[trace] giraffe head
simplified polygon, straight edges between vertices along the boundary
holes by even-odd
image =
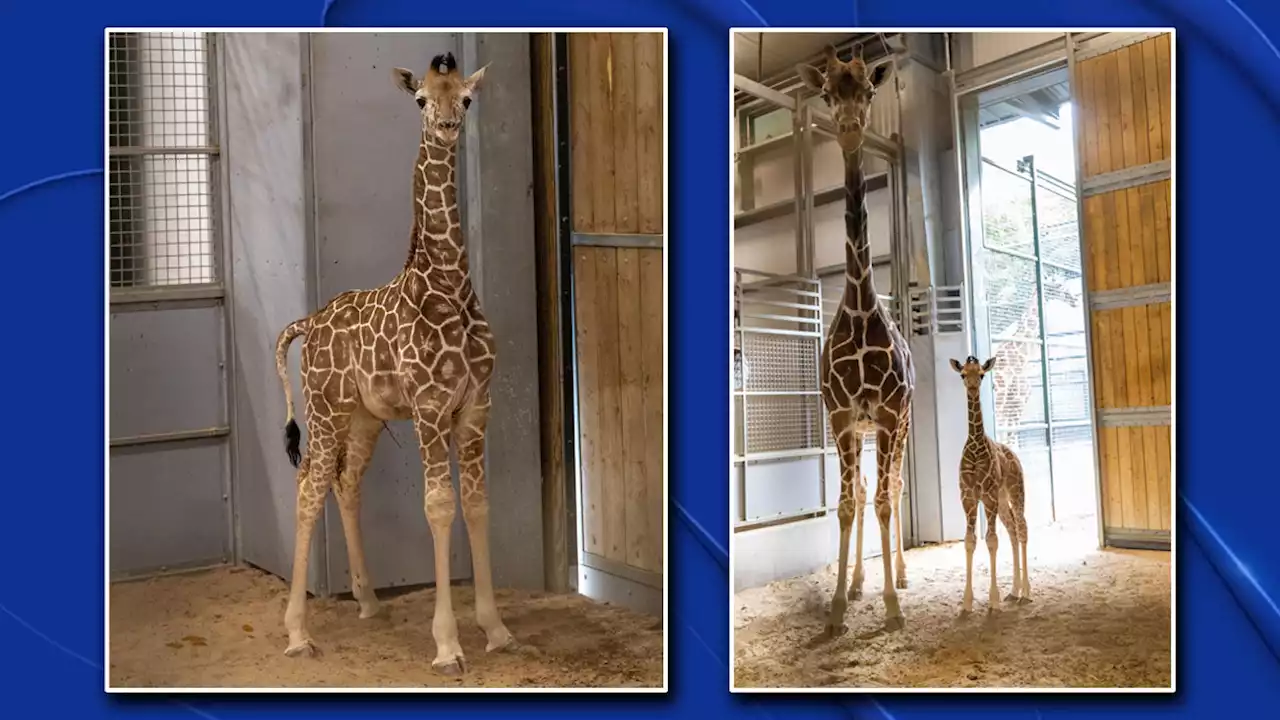
[[[828,44],[825,49],[826,73],[808,64],[797,65],[798,72],[805,85],[819,93],[831,112],[836,129],[836,140],[845,153],[854,153],[862,147],[863,133],[869,122],[871,104],[877,89],[887,77],[887,65],[883,64],[869,70],[861,58],[860,44],[854,46],[852,59],[847,63],[840,60],[834,46]]]
[[[952,368],[960,375],[968,391],[975,392],[980,388],[983,377],[996,366],[996,357],[990,358],[984,362],[980,362],[976,357],[969,356],[962,365],[960,361],[953,359],[949,361]]]
[[[409,70],[402,68],[393,68],[393,76],[397,86],[414,97],[421,111],[424,132],[445,145],[451,145],[457,142],[467,112],[483,81],[487,65],[464,79],[458,70],[457,63],[452,53],[446,53],[433,58],[425,76],[419,79]]]

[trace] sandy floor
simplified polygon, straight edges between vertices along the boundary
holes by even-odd
[[[1077,522],[1030,532],[1032,603],[1019,606],[1006,604],[994,614],[987,614],[988,554],[981,538],[974,559],[974,613],[960,617],[965,564],[963,542],[907,551],[908,589],[898,591],[907,627],[894,633],[883,633],[883,570],[879,557],[865,564],[864,598],[851,602],[845,618],[847,632],[834,640],[823,636],[824,620],[835,584],[835,564],[820,573],[743,591],[735,596],[735,682],[737,687],[1104,687],[1168,688],[1171,682],[1171,596],[1169,552],[1098,550],[1092,525]],[[1001,533],[997,576],[1002,596],[1011,591],[1012,561],[1007,538]]]
[[[383,592],[385,618],[359,620],[355,603],[349,599],[309,599],[310,628],[323,653],[317,658],[286,658],[283,653],[288,640],[282,623],[288,585],[274,576],[249,568],[230,568],[112,585],[110,607],[110,683],[112,687],[512,687],[660,687],[662,683],[663,632],[660,619],[591,601],[581,596],[498,591],[497,600],[507,626],[520,643],[514,651],[486,655],[484,636],[474,621],[473,589],[455,585],[453,599],[468,670],[463,678],[447,678],[432,671],[430,663],[436,652],[430,629],[435,593],[430,588],[394,595]]]

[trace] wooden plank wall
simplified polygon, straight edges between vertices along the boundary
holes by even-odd
[[[584,552],[659,577],[662,572],[665,504],[663,475],[664,309],[663,249],[574,246],[575,317],[577,337]],[[602,236],[663,234],[663,36],[657,33],[574,33],[569,40],[573,233]]]
[[[1075,81],[1083,179],[1169,159],[1172,147],[1171,102],[1171,37],[1167,33],[1078,63]],[[1090,293],[1171,282],[1171,185],[1167,179],[1084,197],[1083,204],[1083,236]],[[1166,302],[1092,311],[1091,324],[1095,404],[1101,419],[1114,409],[1170,406],[1172,397],[1171,302]],[[1169,531],[1171,524],[1171,426],[1163,425],[1116,427],[1102,421],[1098,439],[1104,529],[1111,531]]]

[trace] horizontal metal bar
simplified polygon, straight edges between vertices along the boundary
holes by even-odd
[[[1037,262],[1037,259],[1034,255],[1024,253],[1019,251],[1001,248],[990,248],[983,245],[982,252],[995,253],[1031,262]],[[1057,263],[1053,261],[1040,258],[1038,262],[1044,266],[1065,272],[1079,274],[1082,272],[1080,268],[1075,268]]]
[[[811,318],[792,316],[765,314],[748,314],[742,314],[743,318],[784,322],[792,322],[802,324],[820,324],[820,318]],[[812,312],[818,312],[815,307]]]
[[[821,338],[823,334],[817,331],[803,331],[763,328],[747,326],[741,326],[738,330],[745,333],[781,335],[797,337],[808,337]]]
[[[743,294],[743,302],[754,302],[757,300],[747,298],[748,294],[779,293],[817,299],[821,297],[820,293],[816,291],[800,290],[792,288],[773,286],[755,286],[751,284],[744,283],[740,286]]]
[[[830,512],[830,508],[824,505],[820,507],[811,509],[805,509],[765,516],[760,516],[745,520],[735,521],[734,532],[751,529],[770,524],[779,523],[788,520],[803,519],[809,517],[818,517],[823,516]]]
[[[738,229],[794,214],[795,209],[795,201],[793,197],[736,213],[734,217],[734,228]],[[814,208],[845,200],[845,189],[843,185],[828,188],[814,193]],[[868,193],[886,189],[888,185],[888,173],[877,173],[866,176]]]
[[[976,92],[1046,70],[1060,64],[1065,66],[1067,58],[1066,39],[1065,35],[994,61],[955,74],[956,95],[961,96]]]
[[[1134,427],[1157,426],[1170,426],[1172,422],[1171,406],[1149,406],[1147,407],[1115,408],[1099,408],[1096,412],[1099,425],[1103,427]]]
[[[617,576],[645,586],[661,590],[663,586],[663,580],[660,574],[638,568],[589,552],[583,552],[583,565],[590,568]]]
[[[800,459],[822,455],[825,451],[821,448],[807,448],[809,449],[773,451],[767,451],[741,454],[734,457],[734,464],[763,462],[792,459]]]
[[[225,437],[230,434],[230,426],[218,426],[202,429],[170,432],[110,438],[110,448],[134,447],[153,444],[170,443]]]
[[[775,307],[794,309],[809,311],[817,311],[817,305],[809,304],[794,303],[756,298],[748,299],[744,297],[740,305],[744,306],[765,305]]]
[[[1090,311],[1100,311],[1162,303],[1171,301],[1171,283],[1166,282],[1108,290],[1096,291],[1089,294]]]
[[[631,234],[571,233],[571,245],[576,246],[617,248],[664,249],[664,234]]]
[[[818,396],[822,392],[817,390],[803,391],[762,391],[764,390],[750,391],[743,390],[741,391],[735,391],[735,395],[740,396],[753,397],[762,396],[760,397],[799,396]]]
[[[185,286],[177,285],[140,288],[111,288],[110,301],[111,306],[133,304],[162,303],[201,300],[222,300],[225,296],[225,288],[220,284],[204,284]]]
[[[1112,547],[1127,549],[1152,550],[1169,550],[1171,546],[1171,535],[1169,531],[1159,530],[1116,528],[1104,528],[1103,532],[1105,544]]]
[[[1155,162],[1092,176],[1082,180],[1082,195],[1086,197],[1170,179],[1171,175],[1171,161],[1167,159]]]
[[[744,287],[757,287],[771,284],[775,285],[781,282],[795,282],[816,285],[818,281],[811,277],[792,274],[775,273],[764,271],[745,268],[735,268],[735,272],[745,275],[750,275],[766,279],[743,283]]]
[[[734,88],[755,97],[771,103],[777,107],[794,111],[797,107],[795,98],[742,75],[734,73]]]
[[[1075,57],[1076,63],[1098,56],[1116,51],[1128,46],[1165,34],[1165,32],[1109,32],[1100,34],[1092,39],[1084,41],[1077,41]]]
[[[219,155],[220,149],[216,146],[190,146],[156,147],[114,146],[109,148],[109,156],[114,157],[181,155]]]

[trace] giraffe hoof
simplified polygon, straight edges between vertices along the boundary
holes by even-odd
[[[861,587],[853,587],[848,592],[848,599],[853,600],[860,600],[863,594]]]
[[[1012,593],[1011,593],[1005,597],[1005,602],[1010,602],[1015,603],[1019,602],[1018,596]]]
[[[826,625],[824,630],[827,637],[832,638],[840,637],[847,632],[847,628],[842,621],[833,623],[829,621]]]
[[[1017,604],[1024,605],[1032,603],[1032,599],[1028,596],[1024,596],[1017,599]]]
[[[905,618],[901,615],[887,617],[884,624],[885,631],[890,632],[895,632],[904,629],[905,625]]]
[[[899,576],[895,581],[895,587],[898,589],[904,589],[908,588],[908,579],[904,576]]]
[[[486,652],[500,652],[510,650],[518,650],[518,645],[514,638],[506,628],[502,628],[500,632],[494,633],[488,640],[486,647]]]
[[[319,648],[310,638],[290,645],[285,651],[286,657],[317,657],[322,654]]]
[[[371,606],[362,606],[358,617],[362,620],[388,620],[390,616],[389,610],[384,606],[375,604]]]
[[[461,677],[465,671],[465,662],[463,656],[458,656],[452,660],[444,662],[433,662],[433,668],[439,673],[448,677]]]

